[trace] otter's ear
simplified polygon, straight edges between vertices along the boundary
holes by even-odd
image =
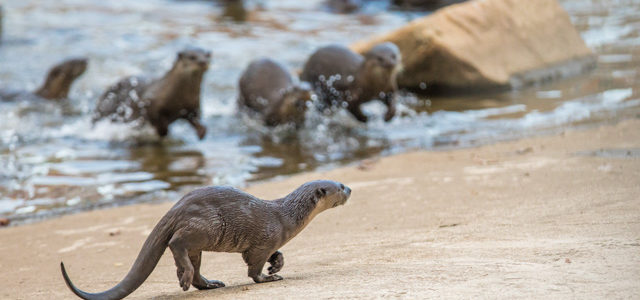
[[[322,188],[318,188],[317,190],[316,188],[315,195],[316,193],[316,198],[319,198],[317,199],[324,197],[326,194],[326,189]]]

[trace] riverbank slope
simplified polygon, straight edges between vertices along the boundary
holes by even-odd
[[[246,268],[239,254],[205,253],[201,272],[207,277],[224,281],[228,286],[219,290],[182,292],[179,287],[172,258],[168,249],[153,273],[130,298],[189,299],[254,299],[258,297],[297,298],[355,298],[396,297],[412,299],[441,297],[454,298],[500,297],[507,298],[640,298],[640,127],[640,118],[614,125],[469,149],[437,152],[416,152],[365,161],[358,165],[324,172],[304,173],[281,181],[261,183],[246,190],[262,198],[275,198],[286,194],[303,182],[322,178],[339,180],[354,189],[348,204],[319,215],[305,230],[282,249],[286,263],[282,271],[283,281],[256,285],[246,275]],[[113,286],[125,275],[150,230],[172,204],[145,204],[88,212],[0,230],[0,299],[68,299],[72,297],[60,275],[59,262],[64,261],[75,284],[86,291],[100,291]]]

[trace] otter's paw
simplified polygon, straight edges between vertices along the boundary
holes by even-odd
[[[283,256],[281,252],[277,251],[269,258],[268,262],[269,262],[271,266],[269,268],[268,266],[269,275],[274,274],[280,271],[284,265],[284,260]]]
[[[198,126],[196,129],[197,134],[199,139],[202,140],[205,136],[207,131],[206,127],[202,126]]]
[[[183,291],[187,291],[192,283],[194,274],[193,270],[185,270],[182,275],[180,279],[179,283],[183,290]]]
[[[283,266],[272,266],[268,267],[268,273],[271,275],[276,273],[280,271],[282,267]]]
[[[262,283],[281,280],[284,278],[280,276],[275,274],[270,275],[266,275],[262,274],[259,276],[254,278],[254,282],[258,283]]]
[[[214,289],[218,288],[225,287],[225,284],[223,282],[216,280],[211,280],[201,279],[204,281],[198,283],[194,282],[193,286],[199,290]]]
[[[389,111],[391,112],[387,112],[384,117],[384,121],[387,122],[391,121],[395,115],[395,111]]]
[[[275,274],[271,274],[273,275],[264,276],[265,280],[262,282],[267,282],[283,280],[283,277],[280,276]]]

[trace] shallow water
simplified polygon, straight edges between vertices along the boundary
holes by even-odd
[[[387,124],[378,117],[384,108],[378,102],[368,105],[367,110],[375,120],[367,125],[359,124],[345,113],[327,119],[311,113],[306,129],[296,133],[285,129],[269,130],[235,115],[236,82],[244,67],[254,58],[270,55],[296,70],[316,47],[329,43],[347,43],[392,29],[429,12],[387,11],[383,1],[374,1],[358,16],[332,14],[321,7],[321,1],[246,1],[245,10],[211,1],[113,0],[61,0],[55,1],[3,0],[5,15],[3,42],[0,46],[0,88],[32,90],[38,86],[50,66],[66,57],[85,56],[90,58],[88,71],[73,85],[70,105],[63,107],[51,104],[0,103],[0,215],[19,221],[71,211],[124,203],[177,199],[186,187],[216,184],[244,185],[248,182],[324,167],[328,167],[375,155],[385,155],[415,149],[436,149],[468,146],[561,130],[568,127],[595,125],[640,115],[640,3],[636,1],[607,1],[567,0],[561,1],[587,43],[598,54],[598,66],[594,71],[579,77],[508,92],[447,97],[405,95],[401,97],[400,117]],[[203,85],[203,116],[209,135],[201,142],[187,123],[178,122],[171,126],[169,138],[159,142],[150,129],[139,131],[126,126],[102,123],[92,126],[90,116],[96,99],[106,87],[124,76],[142,74],[158,77],[171,66],[176,52],[189,45],[213,50],[214,58]]]

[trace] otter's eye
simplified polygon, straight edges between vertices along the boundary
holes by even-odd
[[[188,58],[193,61],[194,61],[198,58],[194,55],[189,55]]]
[[[381,57],[377,57],[378,62],[380,63],[384,63],[384,59]]]
[[[391,54],[391,59],[396,60],[396,55],[395,54]]]

